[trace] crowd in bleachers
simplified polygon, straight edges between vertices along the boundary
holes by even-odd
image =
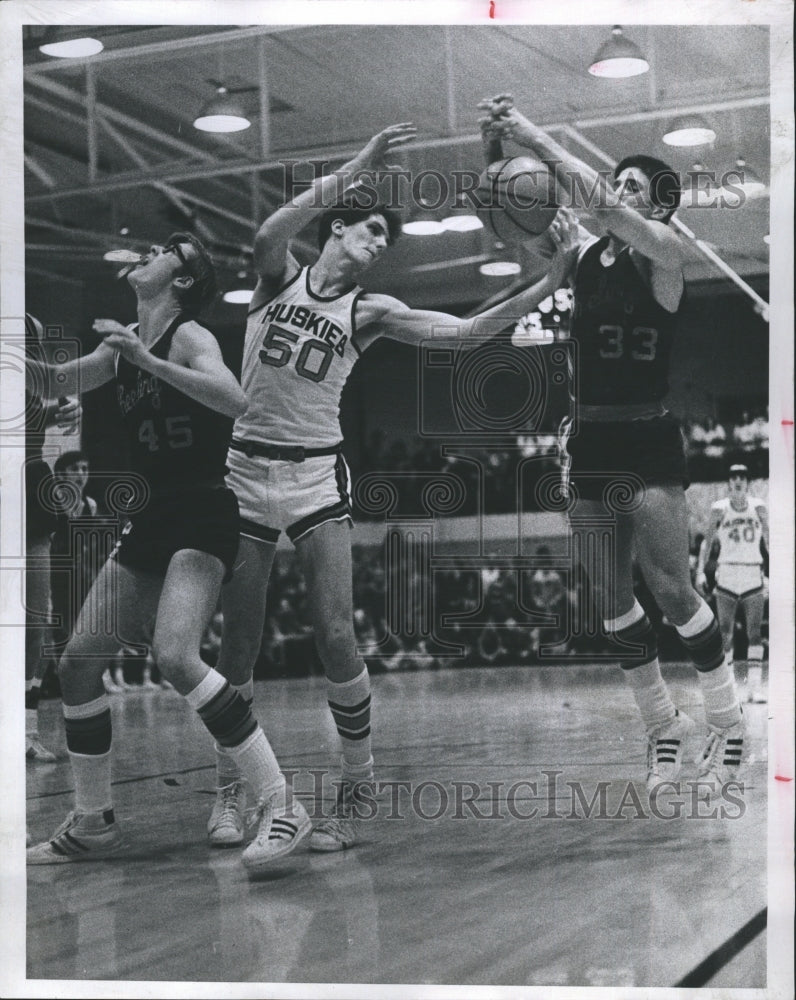
[[[590,598],[583,585],[552,568],[521,572],[501,570],[433,570],[430,587],[406,560],[397,572],[412,573],[411,579],[389,579],[384,547],[355,546],[353,560],[355,633],[361,650],[373,672],[401,669],[413,670],[479,664],[528,664],[560,661],[610,651],[610,640],[598,630],[595,634],[573,638],[570,626]],[[420,439],[413,448],[399,439],[388,444],[382,434],[372,435],[364,457],[363,469],[401,474],[402,500],[416,514],[420,509],[423,476],[436,472],[453,473],[465,485],[456,515],[474,514],[482,501],[484,513],[515,512],[518,463],[530,458],[520,481],[526,509],[533,509],[533,478],[558,468],[557,435],[551,432],[518,438],[514,448],[468,448],[463,455],[443,455],[438,443]],[[305,583],[294,553],[279,553],[269,582],[265,628],[257,672],[258,676],[293,675],[321,672],[308,613]],[[766,414],[744,412],[737,423],[724,426],[711,419],[686,425],[692,479],[724,479],[728,461],[740,458],[760,477],[767,476],[768,423]],[[142,659],[123,650],[106,679],[107,690],[135,687],[155,687],[161,680]],[[202,656],[213,664],[217,658],[223,624],[217,614],[203,644]],[[391,594],[406,594],[403,614],[389,605]],[[423,628],[411,618],[429,605]],[[359,509],[357,518],[385,516]],[[54,601],[58,611],[66,611],[66,602]],[[81,514],[94,516],[97,505]],[[538,622],[539,613],[547,616],[547,622]],[[72,518],[64,517],[64,532]],[[483,494],[477,486],[483,476]],[[675,640],[670,651],[677,656]],[[54,584],[54,598],[61,592]]]
[[[373,434],[359,462],[361,471],[400,475],[392,480],[401,495],[402,511],[411,508],[417,512],[423,485],[431,472],[456,475],[462,485],[462,501],[453,513],[459,516],[481,513],[508,513],[516,510],[517,468],[524,462],[520,483],[523,509],[531,511],[539,508],[534,488],[538,478],[559,468],[558,434],[551,428],[541,433],[518,435],[512,447],[459,446],[456,454],[445,454],[438,443],[421,439],[411,443],[400,439],[388,442],[382,434]],[[762,409],[758,412],[742,411],[736,421],[722,424],[711,418],[684,423],[691,479],[696,482],[722,481],[726,478],[728,463],[739,461],[747,464],[752,479],[768,477],[768,414]],[[381,519],[385,511],[359,507],[356,516],[366,519]],[[483,495],[478,486],[483,479]]]
[[[686,430],[691,478],[695,481],[714,481],[726,478],[727,464],[741,461],[749,467],[751,478],[766,478],[768,474],[768,452],[769,444],[768,407],[756,411],[745,410],[739,413],[736,420],[722,423],[712,418],[687,423]]]

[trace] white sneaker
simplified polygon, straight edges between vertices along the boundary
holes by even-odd
[[[274,805],[275,795],[266,801],[261,801],[257,811],[260,817],[258,832],[252,841],[243,852],[242,861],[247,870],[255,873],[266,868],[273,861],[292,852],[310,831],[312,827],[308,814],[302,804],[294,797],[292,804],[278,807]]]
[[[52,763],[56,762],[56,755],[43,746],[39,740],[38,734],[26,735],[26,760],[41,763]]]
[[[32,865],[58,864],[77,861],[90,861],[104,858],[117,852],[122,845],[121,831],[115,821],[113,808],[101,813],[90,813],[82,814],[72,811],[49,840],[26,849],[27,864]]]
[[[330,852],[345,850],[355,846],[358,838],[356,811],[356,785],[343,780],[338,791],[335,807],[330,817],[319,822],[313,830],[310,841],[310,848],[315,851]]]
[[[240,781],[235,781],[228,785],[218,788],[215,803],[207,824],[207,832],[210,845],[216,847],[230,847],[239,845],[244,841],[245,821],[244,815],[245,801],[245,791]]]
[[[699,780],[712,784],[717,791],[728,782],[737,780],[743,763],[745,763],[744,751],[745,726],[743,720],[731,727],[721,728],[709,726],[708,737],[699,762]]]
[[[673,719],[654,728],[648,734],[647,763],[647,789],[650,795],[661,783],[676,782],[681,770],[686,739],[694,726],[693,720],[683,712],[677,711]]]
[[[767,704],[767,695],[760,689],[754,689],[749,691],[748,691],[746,699],[747,703],[752,704]]]

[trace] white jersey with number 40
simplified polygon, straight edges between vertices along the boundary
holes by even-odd
[[[346,381],[361,352],[354,343],[356,302],[364,292],[356,286],[341,295],[327,298],[315,295],[311,290],[310,269],[300,269],[295,277],[269,300],[251,311],[248,317],[242,361],[241,383],[249,403],[246,413],[235,421],[234,438],[257,442],[317,448],[338,445],[342,437],[339,421],[340,398]]]
[[[713,515],[718,523],[717,534],[720,541],[719,565],[727,563],[753,565],[762,564],[761,540],[763,536],[763,526],[758,512],[759,508],[766,509],[763,500],[748,496],[745,510],[738,510],[733,507],[729,498],[724,498],[714,503],[712,509]]]

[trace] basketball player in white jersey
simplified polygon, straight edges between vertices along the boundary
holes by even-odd
[[[341,451],[340,396],[347,377],[363,351],[382,335],[415,344],[434,336],[447,337],[499,332],[557,288],[557,276],[565,271],[575,231],[573,217],[564,215],[554,222],[552,234],[558,248],[551,274],[515,297],[468,321],[444,313],[412,309],[393,297],[362,291],[357,278],[399,234],[399,219],[389,210],[351,198],[339,201],[358,176],[389,169],[384,157],[414,137],[414,127],[404,122],[381,131],[354,158],[266,218],[255,238],[255,267],[259,278],[250,306],[244,347],[241,382],[250,404],[236,423],[228,458],[228,484],[239,497],[242,529],[240,551],[235,576],[222,592],[224,631],[218,669],[247,700],[252,700],[252,677],[264,627],[266,589],[279,535],[284,530],[297,551],[305,578],[317,649],[326,672],[328,702],[342,745],[342,779],[333,816],[318,823],[309,841],[313,850],[336,851],[352,846],[356,838],[353,814],[358,784],[372,779],[369,675],[356,647],[353,625],[349,477]],[[243,837],[243,800],[237,766],[222,750],[218,757],[218,797],[207,826],[211,845],[239,844]],[[301,267],[289,249],[290,240],[320,215],[320,257],[312,267]]]
[[[758,703],[767,701],[762,686],[762,665],[764,650],[761,635],[761,626],[765,602],[763,570],[764,553],[768,548],[768,517],[766,504],[760,499],[748,495],[748,467],[741,464],[731,465],[729,472],[729,494],[712,505],[709,529],[700,553],[700,563],[697,570],[697,584],[704,590],[706,586],[704,563],[716,537],[720,544],[716,573],[716,598],[718,617],[725,649],[725,662],[732,668],[734,626],[739,604],[743,611],[748,641],[748,701]]]

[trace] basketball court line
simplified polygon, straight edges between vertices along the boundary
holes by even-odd
[[[733,935],[711,953],[684,977],[674,984],[674,988],[695,988],[707,985],[713,977],[733,959],[767,927],[767,906],[754,916]]]

